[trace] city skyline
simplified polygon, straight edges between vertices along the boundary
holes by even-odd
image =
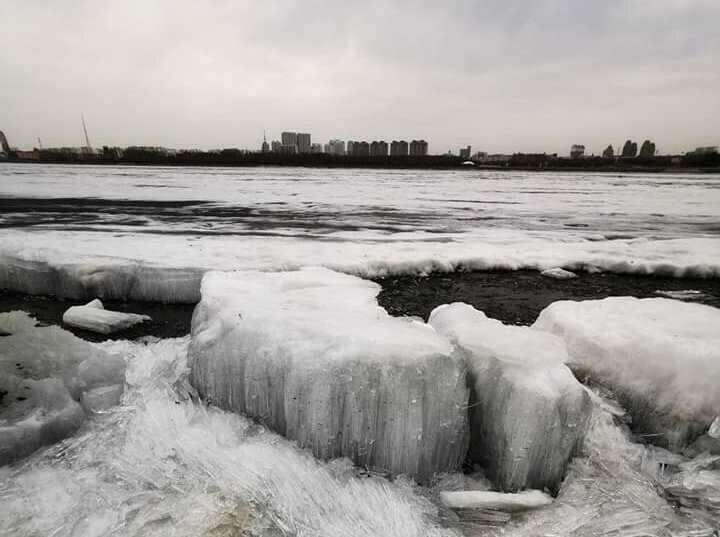
[[[611,142],[615,147],[626,139],[656,139],[663,152],[680,153],[695,147],[718,144],[720,117],[720,40],[715,23],[720,15],[720,3],[709,0],[633,0],[574,5],[563,2],[458,2],[448,7],[431,2],[384,2],[361,11],[350,5],[280,2],[268,4],[218,2],[211,9],[188,1],[102,5],[82,0],[54,10],[49,4],[10,0],[0,5],[0,62],[4,83],[0,88],[0,126],[17,147],[32,147],[39,136],[47,146],[84,145],[84,137],[77,118],[84,113],[93,143],[122,146],[136,144],[202,148],[233,147],[255,148],[262,128],[278,133],[289,123],[326,141],[343,133],[344,139],[416,138],[430,139],[437,154],[470,145],[492,152],[564,152],[577,140],[597,155]]]

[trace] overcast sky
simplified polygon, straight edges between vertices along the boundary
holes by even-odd
[[[474,151],[568,153],[571,143],[584,143],[590,152],[600,153],[607,144],[620,145],[626,138],[655,140],[660,152],[681,152],[699,145],[720,145],[720,0],[596,0],[354,1],[141,1],[133,2],[1,0],[0,5],[0,126],[12,145],[29,149],[40,136],[45,146],[82,145],[81,113],[85,114],[92,145],[161,145],[169,147],[259,147],[265,128],[270,141],[284,130],[311,131],[314,142],[330,139],[427,139],[433,154],[471,144]]]

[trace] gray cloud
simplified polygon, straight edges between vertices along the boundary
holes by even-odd
[[[257,147],[264,127],[276,138],[283,129],[309,130],[315,139],[425,137],[437,153],[471,143],[476,150],[566,152],[571,143],[584,143],[596,153],[609,143],[620,144],[626,137],[655,139],[661,151],[677,152],[699,145],[720,143],[720,31],[720,4],[716,0],[500,1],[436,2],[368,0],[359,4],[315,1],[231,2],[31,2],[7,0],[0,5],[0,125],[15,146],[30,147],[39,135],[46,145],[80,145],[79,113],[86,114],[93,143],[100,145],[154,144],[178,147]]]

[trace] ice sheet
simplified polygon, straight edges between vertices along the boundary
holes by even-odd
[[[70,326],[104,334],[108,334],[122,330],[143,322],[151,320],[149,316],[140,314],[136,314],[105,310],[101,301],[97,299],[95,299],[89,303],[81,306],[73,306],[67,309],[63,315],[63,323]]]
[[[541,313],[533,327],[551,332],[563,338],[568,346],[572,365],[582,375],[613,390],[632,416],[634,430],[649,440],[678,449],[707,430],[718,414],[720,405],[720,310],[707,306],[661,298],[639,299],[628,297],[612,297],[607,299],[578,302],[564,301],[553,303]]]
[[[207,273],[202,282],[202,299],[193,315],[191,348],[192,382],[204,398],[219,407],[250,415],[323,459],[347,456],[359,465],[394,475],[404,474],[423,482],[436,473],[460,468],[467,448],[467,391],[463,359],[453,354],[451,345],[422,322],[391,317],[376,304],[379,285],[358,278],[318,268],[282,273]]]

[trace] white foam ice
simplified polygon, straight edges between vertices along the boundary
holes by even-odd
[[[629,297],[612,297],[607,299],[577,302],[563,301],[553,303],[542,312],[533,327],[559,335],[566,342],[573,367],[593,381],[611,388],[632,416],[634,430],[648,439],[677,449],[706,431],[718,414],[720,406],[720,326],[720,310],[707,306],[660,298],[640,299]]]
[[[272,536],[286,535],[335,537],[341,535],[364,537],[450,537],[458,534],[435,523],[438,509],[416,487],[403,479],[392,482],[374,476],[359,476],[348,461],[339,460],[329,464],[319,462],[309,453],[239,415],[199,404],[183,396],[182,380],[187,373],[186,356],[189,338],[138,342],[119,341],[100,344],[101,349],[124,355],[128,363],[127,386],[122,405],[89,420],[77,435],[16,465],[0,467],[0,534],[17,535],[95,536],[118,535],[169,536],[225,535]]]
[[[431,312],[428,323],[455,344],[465,358],[471,387],[469,412],[471,436],[469,458],[484,466],[488,475],[501,491],[514,491],[529,488],[558,490],[568,463],[582,440],[591,410],[590,398],[564,363],[568,359],[565,345],[559,337],[526,327],[509,326],[488,317],[468,304],[456,303],[440,306]]]
[[[467,392],[464,361],[453,353],[451,345],[422,322],[392,317],[377,305],[378,284],[320,268],[280,273],[242,272],[205,274],[202,285],[202,298],[193,315],[191,355],[193,384],[204,398],[222,408],[250,415],[323,459],[349,456],[357,465],[395,474],[404,474],[423,482],[436,473],[458,469],[467,450]]]
[[[0,339],[0,465],[27,455],[39,447],[54,442],[73,433],[82,423],[85,417],[85,412],[107,407],[117,403],[123,388],[125,365],[122,359],[109,355],[58,327],[53,326],[37,327],[34,319],[24,312],[0,313],[0,330],[4,335]]]
[[[541,275],[552,278],[562,280],[576,278],[577,276],[576,274],[570,271],[563,269],[559,267],[552,268],[541,271]]]
[[[149,316],[145,315],[105,310],[102,303],[99,299],[95,299],[85,305],[71,307],[66,310],[62,318],[64,324],[70,326],[87,330],[103,334],[108,334],[126,329],[140,323],[151,320]]]

